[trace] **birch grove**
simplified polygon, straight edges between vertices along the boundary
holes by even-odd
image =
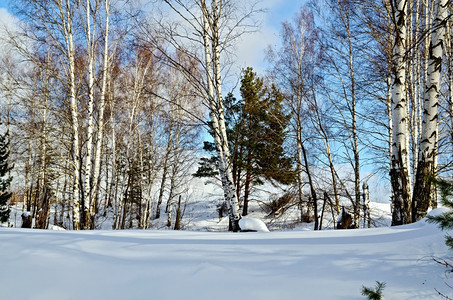
[[[262,74],[254,73],[275,97],[281,97],[281,121],[268,126],[251,114],[242,125],[251,130],[260,123],[266,136],[281,132],[282,141],[273,141],[287,163],[285,171],[282,165],[272,165],[272,174],[297,174],[296,179],[277,183],[270,176],[261,178],[251,167],[252,159],[233,137],[252,143],[252,134],[229,119],[240,113],[229,104],[240,92],[241,72],[235,47],[258,29],[257,20],[265,15],[258,3],[232,0],[163,0],[150,2],[148,7],[127,1],[103,0],[22,0],[16,4],[17,28],[6,32],[5,42],[12,50],[2,55],[0,89],[7,106],[2,121],[6,120],[11,139],[11,156],[15,165],[15,196],[32,217],[34,227],[47,228],[53,224],[69,229],[185,228],[191,221],[184,214],[197,188],[193,174],[200,159],[213,165],[208,182],[219,182],[219,207],[226,207],[231,231],[240,231],[241,210],[244,215],[272,207],[265,217],[270,224],[282,219],[311,224],[315,230],[336,227],[340,214],[343,221],[351,214],[350,223],[340,225],[345,228],[373,227],[368,198],[390,203],[393,226],[419,221],[437,204],[436,177],[448,178],[452,173],[453,79],[451,0],[371,0],[355,1],[335,0],[311,1],[297,11],[292,19],[282,23],[279,45],[268,48]],[[376,195],[370,180],[386,186],[392,197]],[[202,139],[214,145],[211,160],[204,157]],[[272,186],[277,192],[262,197],[257,186]],[[268,158],[278,156],[275,149],[266,145]]]

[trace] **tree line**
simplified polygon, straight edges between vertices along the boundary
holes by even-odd
[[[95,229],[108,218],[116,229],[149,228],[154,220],[166,217],[168,227],[180,228],[181,212],[190,196],[192,176],[217,178],[221,184],[225,206],[233,231],[240,231],[239,219],[248,213],[248,205],[255,187],[267,182],[283,187],[284,192],[274,201],[269,212],[276,216],[287,209],[297,207],[302,222],[314,222],[315,229],[321,229],[324,214],[330,214],[334,226],[343,208],[352,214],[351,228],[359,227],[361,218],[369,220],[366,170],[372,169],[391,185],[392,225],[414,222],[425,216],[429,207],[437,207],[437,196],[434,177],[451,175],[453,140],[451,2],[446,0],[388,0],[370,1],[340,0],[308,1],[289,20],[282,23],[279,44],[266,50],[267,74],[259,74],[246,67],[239,76],[240,91],[226,91],[227,72],[234,61],[234,45],[250,31],[259,30],[255,20],[263,11],[254,2],[229,0],[166,0],[151,2],[146,10],[129,1],[103,0],[35,0],[18,2],[14,10],[19,21],[7,31],[5,39],[11,52],[3,54],[1,86],[5,106],[2,121],[8,132],[10,152],[17,184],[14,191],[35,220],[35,228],[47,228],[50,222],[70,229]],[[211,137],[203,146],[210,153],[200,160],[200,152],[206,131]]]

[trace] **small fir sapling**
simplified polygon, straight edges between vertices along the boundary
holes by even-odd
[[[439,215],[433,216],[428,216],[427,221],[431,223],[436,223],[443,230],[449,230],[453,229],[453,197],[452,199],[453,191],[453,182],[439,179],[435,181],[439,188],[441,197],[441,202],[443,206],[450,210]],[[446,239],[445,244],[453,250],[453,237],[449,235],[446,235]]]

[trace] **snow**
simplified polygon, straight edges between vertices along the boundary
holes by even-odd
[[[269,230],[265,224],[264,222],[259,219],[255,218],[243,217],[239,220],[239,225],[241,229],[241,230],[246,231],[268,232],[269,232]]]
[[[422,221],[407,226],[351,230],[263,232],[249,233],[135,230],[123,231],[60,231],[10,228],[0,228],[0,287],[1,299],[214,299],[365,299],[360,292],[362,285],[373,287],[376,281],[385,282],[384,299],[440,299],[435,289],[451,296],[453,292],[445,283],[451,283],[444,267],[433,261],[432,257],[448,259],[452,252],[444,245],[444,233],[435,225]]]
[[[55,225],[50,225],[49,227],[49,231],[50,230],[62,231],[67,230],[59,226]]]

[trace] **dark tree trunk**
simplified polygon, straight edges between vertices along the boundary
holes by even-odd
[[[310,190],[313,203],[314,215],[314,230],[318,230],[319,229],[318,220],[318,216],[317,197],[316,192],[314,186],[309,168],[308,161],[306,153],[306,150],[302,142],[301,145],[304,158],[305,165],[308,179],[309,179]]]
[[[393,206],[392,213],[392,226],[407,224],[411,222],[411,205],[408,192],[408,183],[406,180],[407,176],[401,174],[401,172],[406,172],[403,168],[402,162],[398,160],[392,160],[392,167],[390,171],[390,176],[393,194],[392,199]],[[401,158],[401,148],[399,152]]]
[[[252,155],[248,154],[247,161],[246,177],[245,182],[244,193],[243,210],[243,214],[241,215],[246,216],[248,213],[248,207],[250,191],[251,175],[251,156]]]
[[[180,230],[181,224],[180,226],[182,216],[181,215],[181,195],[179,195],[178,204],[176,212],[176,218],[174,228],[174,230]]]
[[[39,196],[39,209],[36,216],[36,221],[35,228],[42,229],[47,229],[48,225],[48,213],[50,208],[50,204],[51,194],[49,189],[45,186],[44,187],[42,191],[42,192]]]
[[[417,170],[412,205],[412,222],[416,222],[420,220],[425,217],[428,211],[431,201],[432,190],[434,174],[433,170],[435,165],[431,162],[427,162],[423,157],[419,160]]]

